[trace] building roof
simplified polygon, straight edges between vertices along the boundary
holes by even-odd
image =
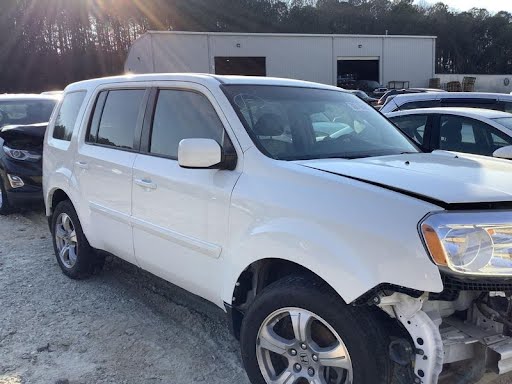
[[[430,39],[436,39],[436,36],[406,35],[379,35],[357,34],[311,34],[289,33],[248,33],[226,32],[202,32],[180,31],[148,31],[144,34],[156,34],[179,35],[201,35],[224,36],[255,36],[259,37],[263,36],[268,37],[328,37],[355,38],[407,38]]]

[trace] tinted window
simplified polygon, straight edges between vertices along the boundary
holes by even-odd
[[[79,111],[86,95],[85,90],[80,92],[75,92],[67,94],[64,98],[55,121],[55,125],[53,133],[53,138],[63,140],[70,141],[74,130]]]
[[[512,113],[512,102],[504,102],[504,111],[510,113]]]
[[[275,159],[288,160],[330,158],[356,158],[396,154],[404,152],[417,152],[416,148],[394,125],[390,123],[372,107],[354,95],[339,91],[294,87],[241,85],[225,85],[223,88],[251,137],[262,152]]]
[[[407,116],[393,117],[389,119],[394,123],[404,132],[412,139],[418,143],[418,144],[423,145],[424,143],[425,127],[427,122],[428,116],[426,115],[409,115]]]
[[[56,100],[32,100],[28,99],[10,100],[2,99],[0,102],[0,128],[7,125],[25,125],[39,123],[45,123],[49,121],[52,112],[56,103]]]
[[[408,102],[399,107],[400,110],[406,110],[424,108],[434,108],[439,106],[440,104],[439,100],[426,100],[424,101]]]
[[[195,92],[178,90],[160,90],[154,116],[150,147],[150,152],[154,154],[162,155],[177,159],[179,142],[184,139],[191,138],[203,138],[214,139],[221,145],[223,141],[224,128],[218,116],[213,107],[206,97]]]
[[[96,142],[99,144],[112,146],[125,149],[133,149],[135,132],[140,108],[145,94],[145,90],[116,90],[109,91],[105,103],[101,117]]]
[[[494,151],[511,141],[508,137],[494,128],[482,122],[468,118],[457,116],[442,116],[440,120],[440,140],[439,147],[440,149],[491,156]]]
[[[442,100],[441,107],[460,107],[477,108],[499,110],[503,110],[503,106],[497,100],[487,99],[467,98],[465,99],[446,99]]]

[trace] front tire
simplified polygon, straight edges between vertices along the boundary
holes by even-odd
[[[51,223],[51,227],[54,249],[58,264],[65,275],[73,279],[81,279],[86,278],[102,269],[104,262],[104,258],[95,251],[89,244],[83,231],[75,209],[69,200],[58,203],[53,213]]]
[[[389,384],[392,366],[387,353],[388,338],[382,333],[375,314],[368,308],[358,308],[346,305],[338,295],[325,283],[310,278],[291,276],[272,284],[261,293],[247,311],[243,320],[241,332],[241,346],[243,362],[252,384],[301,384],[305,383],[324,384],[345,384],[350,383],[365,384]]]

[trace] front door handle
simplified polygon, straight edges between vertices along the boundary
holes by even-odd
[[[88,163],[83,161],[77,161],[75,164],[80,168],[84,169],[88,169],[89,167]]]
[[[145,189],[149,189],[153,190],[157,189],[157,184],[148,179],[135,179],[134,182],[139,186]]]

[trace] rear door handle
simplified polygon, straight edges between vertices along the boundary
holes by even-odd
[[[145,179],[136,179],[135,178],[134,183],[143,188],[148,189],[154,190],[157,189],[157,184],[152,182],[151,180]]]
[[[80,168],[84,169],[88,169],[89,167],[88,163],[86,162],[81,161],[77,161],[75,164]]]

